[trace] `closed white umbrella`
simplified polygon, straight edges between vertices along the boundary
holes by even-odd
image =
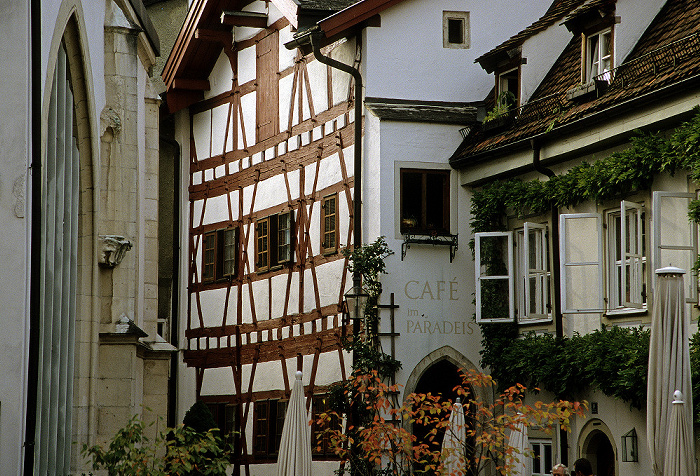
[[[513,448],[512,457],[512,466],[510,474],[512,476],[525,476],[529,474],[528,467],[528,463],[526,453],[529,446],[527,436],[527,431],[525,419],[523,418],[521,414],[517,414],[520,418],[515,427],[511,431],[508,438],[508,445]]]
[[[664,461],[664,469],[665,475],[682,476],[695,476],[693,444],[691,420],[685,419],[683,395],[678,389],[674,393],[674,399],[672,403],[671,417],[669,421],[668,432],[666,443],[666,451]]]
[[[442,447],[443,470],[442,474],[454,476],[462,476],[466,474],[466,466],[464,446],[466,438],[466,433],[465,420],[463,408],[459,398],[457,398],[449,418],[449,423],[443,440]]]
[[[649,356],[647,403],[647,438],[654,476],[678,475],[665,471],[664,462],[667,451],[667,440],[672,402],[672,392],[678,388],[686,398],[686,404],[679,409],[685,422],[692,422],[692,406],[689,336],[690,319],[685,312],[685,303],[683,287],[683,275],[686,271],[678,268],[669,267],[657,270],[657,284],[654,299]],[[695,475],[693,459],[691,474]]]
[[[304,391],[302,381],[302,371],[297,371],[295,380],[285,416],[277,463],[277,476],[311,476],[311,463],[312,459],[311,448],[311,434],[308,414],[306,410]]]

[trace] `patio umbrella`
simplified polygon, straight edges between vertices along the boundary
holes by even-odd
[[[664,461],[667,450],[667,440],[672,402],[671,396],[674,389],[679,389],[686,398],[687,405],[680,406],[683,421],[692,422],[692,403],[689,346],[689,317],[685,312],[685,303],[683,287],[683,269],[671,267],[656,270],[657,282],[653,308],[649,357],[647,401],[647,436],[653,472],[657,476],[672,474],[665,471]],[[688,451],[692,452],[692,446]]]
[[[525,419],[522,418],[522,414],[518,414],[519,420],[514,428],[510,432],[508,439],[508,444],[513,450],[513,466],[511,470],[511,476],[524,476],[528,474],[528,464],[526,453],[528,446],[527,431]]]
[[[465,418],[461,399],[457,398],[449,418],[449,424],[446,430],[442,445],[443,475],[451,475],[462,476],[466,474],[466,465],[464,447],[466,436]]]
[[[684,404],[682,393],[677,389],[674,394],[666,444],[666,452],[664,460],[664,470],[666,475],[681,476],[695,476],[694,460],[695,456],[692,450],[693,444],[691,420],[685,418],[684,411]]]
[[[297,371],[295,380],[285,416],[277,462],[277,476],[311,476],[311,435],[308,415],[306,409],[303,384],[302,383],[302,371]]]

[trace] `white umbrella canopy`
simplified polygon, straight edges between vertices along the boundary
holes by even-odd
[[[669,267],[656,270],[657,280],[652,319],[649,359],[647,401],[647,438],[654,475],[658,476],[671,475],[664,469],[664,461],[667,450],[667,440],[672,402],[672,392],[678,388],[686,398],[686,405],[682,405],[680,410],[683,420],[692,423],[692,404],[689,338],[690,318],[685,312],[685,303],[682,277],[685,271],[678,268]]]
[[[666,444],[666,452],[664,460],[664,471],[666,475],[673,476],[695,476],[695,456],[693,450],[693,441],[691,420],[685,418],[683,395],[678,389],[674,393],[674,399],[672,403],[671,417],[669,423]]]
[[[277,463],[277,476],[311,476],[311,463],[312,459],[311,446],[311,434],[308,414],[306,409],[303,384],[302,384],[302,371],[297,371],[295,380],[285,416]]]
[[[466,466],[464,446],[466,438],[466,431],[463,407],[459,398],[457,398],[449,418],[449,424],[446,430],[442,445],[443,475],[462,476],[466,475]]]
[[[521,418],[516,425],[511,431],[508,438],[508,445],[513,448],[514,457],[513,461],[514,465],[510,473],[511,476],[525,476],[529,474],[528,467],[528,462],[526,454],[528,447],[527,431],[525,419]]]

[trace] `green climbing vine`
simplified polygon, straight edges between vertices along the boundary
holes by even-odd
[[[505,230],[507,214],[523,215],[545,213],[552,207],[569,207],[588,201],[600,202],[649,189],[655,177],[663,173],[673,174],[679,170],[689,171],[693,180],[700,181],[700,108],[696,108],[693,117],[668,133],[636,133],[631,139],[630,147],[590,163],[584,162],[570,169],[567,173],[544,180],[525,181],[514,179],[493,182],[474,192],[471,208],[472,216],[471,227],[474,232]],[[482,324],[482,365],[490,368],[501,389],[518,381],[547,390],[563,398],[573,396],[577,389],[586,386],[598,387],[605,394],[629,402],[633,407],[642,408],[646,399],[649,331],[616,327],[604,328],[590,334],[557,339],[551,336],[530,334],[518,339],[518,327],[514,324]],[[691,344],[695,422],[700,422],[700,335],[694,335]],[[700,200],[691,201],[688,214],[690,219],[700,224]],[[700,268],[700,256],[695,268]]]

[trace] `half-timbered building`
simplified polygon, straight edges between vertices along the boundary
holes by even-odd
[[[303,371],[308,404],[318,413],[328,386],[348,376],[352,357],[342,349],[342,337],[353,329],[343,320],[344,295],[353,284],[342,249],[383,236],[394,253],[388,259],[380,306],[382,347],[403,363],[395,379],[406,391],[423,390],[451,394],[460,368],[478,368],[479,332],[471,317],[473,310],[468,273],[472,257],[466,242],[468,205],[447,160],[462,138],[459,130],[476,122],[481,101],[492,87],[492,78],[473,63],[478,51],[487,50],[540,16],[547,5],[527,4],[517,18],[503,14],[509,2],[407,1],[194,1],[163,73],[167,103],[176,124],[175,138],[183,149],[182,171],[183,227],[182,345],[184,365],[180,380],[181,412],[197,397],[209,404],[224,432],[237,429],[235,472],[270,475],[274,470],[285,407],[296,369]],[[328,448],[315,449],[315,467],[325,475],[338,468]],[[356,196],[358,183],[362,188],[361,201]]]

